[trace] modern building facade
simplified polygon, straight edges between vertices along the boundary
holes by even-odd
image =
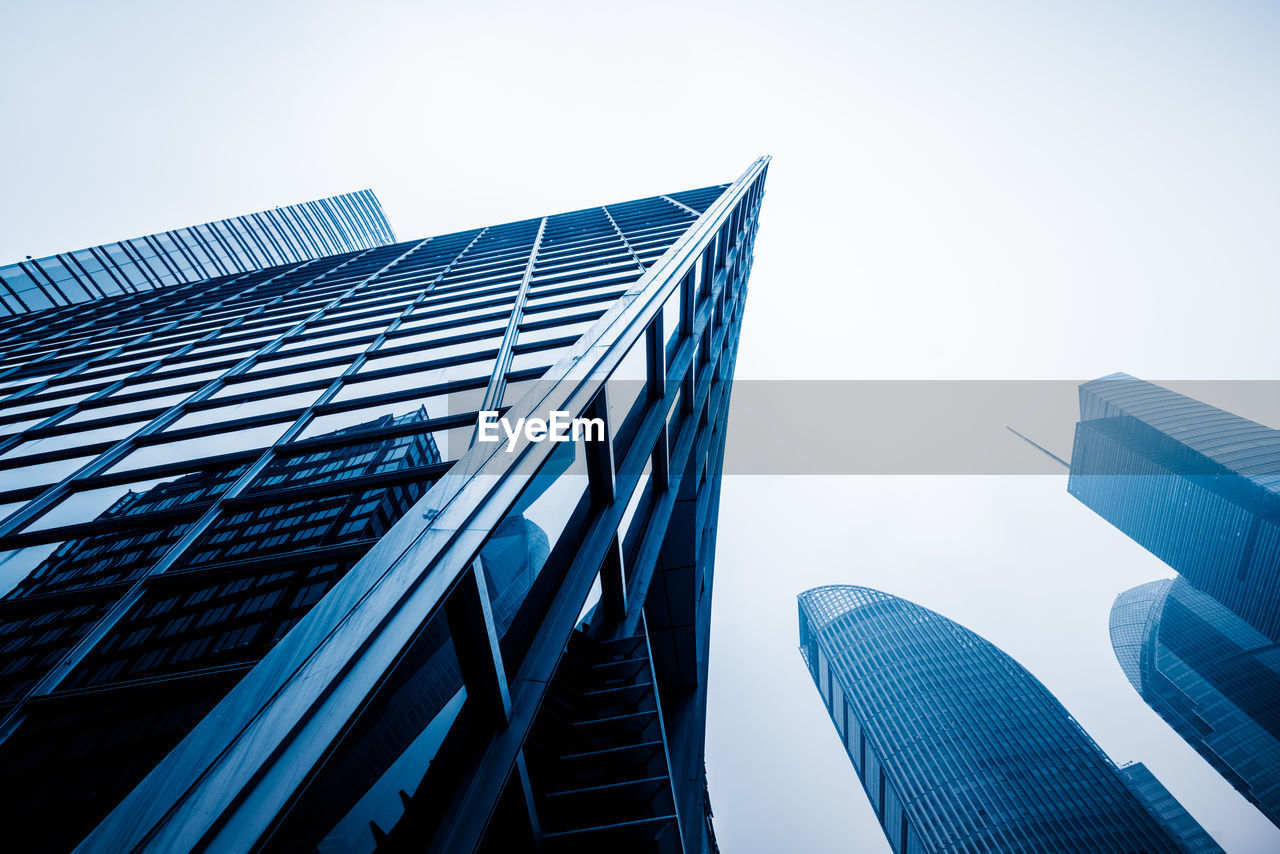
[[[1190,584],[1220,602],[1274,642],[1280,641],[1280,432],[1128,375],[1116,374],[1080,386],[1080,421],[1076,431],[1068,488],[1071,494],[1178,572]]]
[[[372,190],[364,190],[49,256],[0,266],[0,317],[74,304],[104,297],[205,280],[391,244],[396,239]]]
[[[730,388],[768,158],[759,159],[736,182],[358,251],[23,314],[0,322],[0,812],[39,851],[714,851],[703,765],[707,652],[717,505]],[[483,410],[513,421],[562,413],[599,422],[603,432],[554,441],[483,442],[475,427]]]
[[[1121,766],[1120,773],[1130,790],[1188,854],[1223,854],[1223,850],[1143,763],[1137,762]]]
[[[1280,827],[1280,647],[1213,598],[1180,579],[1154,581],[1125,591],[1115,600],[1109,620],[1112,645],[1125,676],[1148,705],[1229,782],[1275,824]]]
[[[870,588],[840,585],[815,588],[799,595],[800,650],[893,851],[897,854],[940,852],[1123,852],[1153,854],[1183,850],[1127,786],[1118,769],[1040,682],[1009,656],[973,632],[921,606]]]

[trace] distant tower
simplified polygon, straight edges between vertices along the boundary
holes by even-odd
[[[1280,642],[1280,466],[1280,432],[1134,377],[1118,373],[1080,386],[1080,421],[1076,430],[1068,492],[1178,572],[1196,588],[1208,594],[1276,642]]]
[[[1155,854],[1183,850],[1129,789],[1115,766],[1041,683],[1005,653],[967,629],[914,603],[865,587],[827,585],[799,595],[800,649],[894,852],[1055,852]]]
[[[1230,610],[1181,578],[1142,584],[1119,595],[1111,609],[1110,632],[1114,652],[1128,680],[1148,704],[1211,765],[1270,820],[1280,827],[1280,648]]]
[[[1121,766],[1120,772],[1129,788],[1189,854],[1223,854],[1223,850],[1143,763],[1137,762]]]

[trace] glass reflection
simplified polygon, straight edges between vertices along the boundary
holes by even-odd
[[[479,554],[488,589],[496,632],[500,638],[506,638],[508,630],[530,598],[530,594],[563,538],[566,548],[559,549],[557,569],[566,569],[571,537],[563,537],[573,521],[584,519],[587,484],[585,453],[582,442],[558,443],[539,472],[532,477],[514,506],[494,530]],[[529,605],[534,611],[539,607],[536,601]]]

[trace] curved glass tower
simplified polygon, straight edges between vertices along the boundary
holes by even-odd
[[[1276,642],[1280,642],[1280,574],[1274,570],[1280,561],[1280,431],[1125,374],[1114,374],[1080,385],[1080,420],[1075,433],[1068,492],[1209,595]]]
[[[1111,641],[1122,670],[1139,695],[1211,765],[1270,820],[1280,827],[1280,669],[1280,648],[1224,605],[1180,579],[1154,581],[1131,589],[1117,597],[1110,616]]]
[[[1144,852],[1148,854],[1182,851],[1126,785],[1117,768],[1040,682],[1004,652],[966,628],[914,603],[868,588],[842,585],[815,588],[799,595],[800,649],[894,852]]]

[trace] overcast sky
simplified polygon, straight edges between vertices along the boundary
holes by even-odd
[[[731,180],[761,153],[773,154],[738,368],[738,378],[1086,379],[1121,369],[1154,380],[1275,379],[1280,168],[1280,11],[1270,3],[715,3],[135,3],[5,2],[0,10],[0,106],[6,119],[0,211],[0,263],[370,186],[403,239]],[[1114,664],[1105,627],[1111,599],[1130,586],[1170,571],[1067,495],[1064,477],[730,477],[724,487],[716,584],[708,767],[720,841],[727,854],[789,850],[884,850],[883,838],[796,652],[794,594],[818,583],[861,583],[907,597],[967,625],[1008,651],[1048,685],[1115,760],[1144,760],[1231,853],[1280,851],[1280,835],[1145,707]]]

